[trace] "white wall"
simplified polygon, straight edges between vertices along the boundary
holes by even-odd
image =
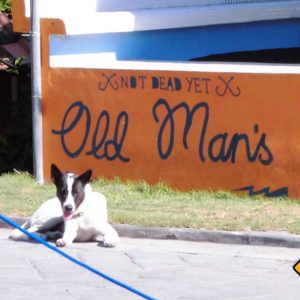
[[[155,1],[137,0],[133,1],[109,0],[40,0],[40,14],[42,18],[60,18],[64,20],[66,28],[67,34],[85,34],[109,32],[123,32],[139,30],[148,30],[189,27],[198,26],[256,21],[265,20],[283,19],[300,17],[300,1],[295,1],[289,0],[283,1],[269,0],[271,1],[259,0],[234,0],[230,1],[218,0],[206,1],[208,0],[177,0]],[[26,16],[30,16],[30,0],[24,0],[26,5]],[[99,10],[121,10],[123,11],[105,12],[99,12]]]

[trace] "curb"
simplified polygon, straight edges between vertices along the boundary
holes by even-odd
[[[130,225],[113,225],[121,236],[135,238],[164,239],[200,242],[205,242],[229,244],[264,246],[266,246],[296,248],[300,248],[300,236],[284,232],[239,232],[216,230],[202,230],[183,228],[144,227],[141,227]]]
[[[116,229],[121,237],[155,239],[180,240],[184,241],[203,242],[246,245],[265,246],[281,247],[296,248],[300,248],[300,235],[291,234],[286,232],[251,232],[233,231],[211,230],[203,230],[184,228],[145,227],[123,224],[114,224],[115,229]],[[11,219],[21,225],[29,218],[21,217],[12,217]],[[0,221],[0,228],[9,228],[10,226],[1,220]]]

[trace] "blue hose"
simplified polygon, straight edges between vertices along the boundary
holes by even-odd
[[[14,227],[21,231],[32,239],[42,244],[48,248],[56,252],[72,262],[82,267],[115,284],[121,287],[126,289],[131,292],[145,299],[151,300],[155,300],[156,299],[126,284],[113,278],[98,270],[80,261],[75,258],[49,243],[37,235],[33,233],[28,232],[27,230],[23,228],[15,222],[1,214],[0,215],[0,219],[1,219],[5,222],[13,227]]]

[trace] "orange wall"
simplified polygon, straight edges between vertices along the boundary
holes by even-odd
[[[300,197],[300,158],[299,95],[300,75],[274,74],[242,74],[218,72],[214,73],[190,72],[77,69],[57,69],[49,68],[48,41],[48,33],[64,33],[64,27],[61,22],[42,20],[43,124],[44,162],[45,177],[49,178],[50,163],[56,163],[64,170],[80,172],[88,168],[94,169],[94,176],[117,177],[124,179],[143,179],[151,183],[164,182],[180,189],[187,189],[238,190],[244,187],[251,187],[255,190],[261,190],[265,188],[294,197]]]
[[[13,28],[15,32],[29,32],[30,30],[30,21],[29,19],[25,17],[25,5],[24,0],[12,0],[12,4],[13,24]]]
[[[298,88],[300,84],[300,77],[293,75],[273,75],[245,74],[151,71],[94,70],[50,69],[43,96],[44,132],[44,152],[45,170],[48,171],[53,161],[65,169],[77,171],[93,167],[96,176],[144,179],[151,183],[162,181],[181,189],[190,189],[194,188],[235,190],[247,186],[254,186],[257,190],[268,186],[272,191],[288,186],[289,196],[299,196],[300,144],[300,132],[298,110]]]

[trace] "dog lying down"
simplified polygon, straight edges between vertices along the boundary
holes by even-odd
[[[44,202],[37,210],[28,221],[23,224],[22,227],[32,233],[36,233],[46,239],[55,240],[58,247],[62,247],[72,243],[74,241],[81,242],[96,241],[103,242],[104,247],[114,247],[119,240],[118,232],[108,223],[108,216],[105,196],[97,192],[93,192],[89,183],[93,172],[89,170],[78,176],[72,173],[62,173],[55,164],[51,164],[51,178],[56,187],[56,197]],[[10,238],[16,240],[28,240],[27,236],[16,228],[11,234]]]

